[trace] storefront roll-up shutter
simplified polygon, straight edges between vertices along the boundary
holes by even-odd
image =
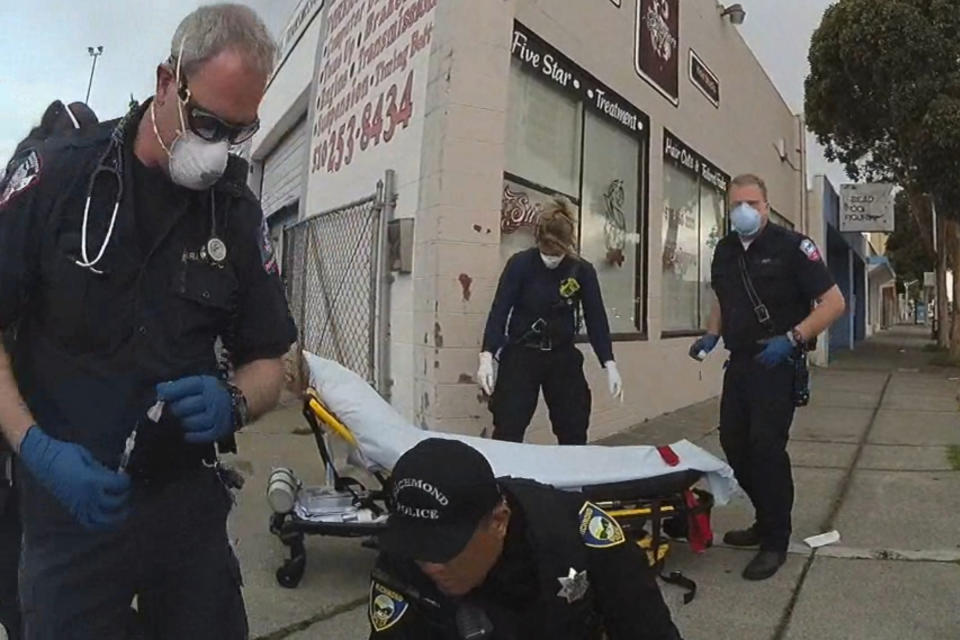
[[[261,193],[261,203],[264,215],[268,217],[288,205],[300,199],[304,173],[304,165],[307,161],[306,149],[307,141],[307,128],[306,119],[303,119],[284,136],[276,147],[267,157],[264,164]]]

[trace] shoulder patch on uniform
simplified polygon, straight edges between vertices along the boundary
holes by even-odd
[[[402,595],[384,586],[375,580],[371,581],[368,613],[370,622],[375,632],[382,632],[397,624],[409,608],[409,604]]]
[[[821,255],[817,246],[810,238],[804,238],[799,245],[800,249],[809,260],[815,262],[821,260]]]
[[[258,241],[262,264],[267,273],[274,274],[278,273],[278,266],[276,261],[274,248],[271,240],[269,227],[265,218],[262,218]]]
[[[30,151],[14,168],[0,197],[0,210],[19,195],[33,187],[39,182],[42,164],[39,154],[35,151]]]
[[[584,543],[587,547],[603,549],[616,546],[626,541],[626,537],[619,523],[611,516],[597,506],[590,502],[585,502],[580,511],[580,533]]]

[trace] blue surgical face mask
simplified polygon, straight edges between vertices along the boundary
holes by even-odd
[[[759,211],[746,203],[742,203],[731,211],[731,223],[732,227],[741,237],[748,238],[754,236],[759,232],[762,222],[762,217]]]

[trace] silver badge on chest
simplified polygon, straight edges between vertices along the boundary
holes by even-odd
[[[226,258],[227,254],[227,248],[225,243],[218,237],[211,237],[206,244],[206,252],[210,259],[218,264],[223,262]]]
[[[586,570],[578,572],[571,566],[567,576],[556,578],[562,587],[556,595],[571,604],[583,598],[586,594],[589,587],[589,583]]]

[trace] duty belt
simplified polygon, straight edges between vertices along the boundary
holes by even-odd
[[[518,338],[511,342],[525,348],[534,349],[544,352],[550,352],[557,349],[566,347],[572,344],[574,340],[565,341],[559,344],[555,343],[547,330],[549,324],[541,318],[536,321]]]
[[[538,318],[530,327],[521,338],[520,344],[525,347],[538,349],[541,351],[551,351],[553,347],[552,339],[547,331],[548,327],[548,323],[542,318]]]

